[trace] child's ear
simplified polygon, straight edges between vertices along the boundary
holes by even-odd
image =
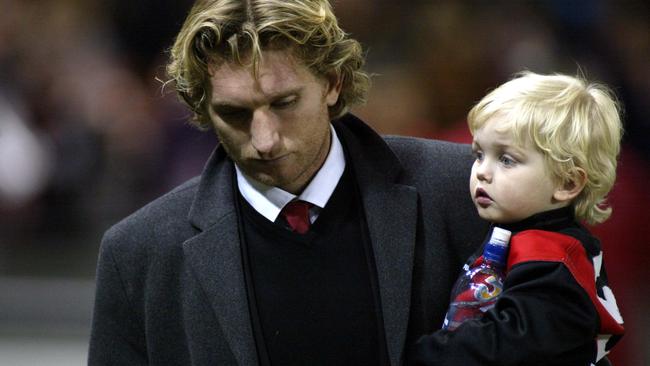
[[[581,168],[574,168],[570,179],[559,186],[554,193],[553,197],[556,201],[563,202],[568,202],[572,200],[577,196],[578,196],[583,189],[586,183],[587,179],[587,173]]]

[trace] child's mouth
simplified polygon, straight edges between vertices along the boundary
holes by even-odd
[[[477,204],[484,208],[490,205],[493,201],[491,197],[487,193],[484,189],[480,188],[477,188],[475,194],[475,200]]]

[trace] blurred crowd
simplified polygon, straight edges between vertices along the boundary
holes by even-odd
[[[198,172],[217,141],[212,132],[199,132],[187,125],[188,113],[170,90],[164,90],[166,51],[192,2],[187,0],[0,0],[0,123],[0,275],[25,275],[92,276],[101,233],[112,223]],[[644,286],[650,272],[646,243],[650,238],[650,193],[645,187],[650,180],[650,69],[650,6],[645,0],[497,0],[491,1],[469,0],[333,0],[342,27],[365,45],[374,82],[368,104],[354,111],[381,132],[469,142],[464,118],[469,108],[487,92],[519,71],[579,73],[612,86],[624,105],[625,138],[617,185],[610,199],[615,212],[610,222],[594,229],[603,239],[606,261],[629,331],[613,358],[621,365],[640,365],[649,358],[650,322],[647,312],[650,296]]]
[[[21,253],[21,248],[28,248],[36,256],[43,250],[59,249],[71,254],[77,249],[96,248],[102,231],[111,223],[155,197],[190,175],[197,174],[215,142],[214,137],[191,129],[185,123],[188,115],[172,93],[163,91],[159,79],[164,80],[165,51],[190,4],[179,1],[155,2],[64,0],[0,0],[0,102],[0,252],[4,270],[26,272],[39,269],[19,268],[16,261],[7,260],[7,256],[30,257]],[[64,271],[73,272],[75,265],[70,265]],[[83,259],[87,263],[93,263],[95,258]]]

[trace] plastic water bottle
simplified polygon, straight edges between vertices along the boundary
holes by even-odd
[[[452,291],[450,305],[443,324],[443,329],[454,330],[463,322],[470,319],[480,318],[484,312],[493,307],[503,288],[504,273],[507,257],[507,253],[511,232],[494,226],[490,239],[484,247],[483,260],[480,264],[472,267],[465,265],[464,272],[457,280]]]

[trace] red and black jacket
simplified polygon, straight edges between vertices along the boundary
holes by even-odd
[[[606,273],[602,261],[602,253],[599,241],[574,219],[572,206],[538,214],[515,224],[499,226],[512,231],[504,289],[495,305],[481,319],[468,321],[453,331],[440,330],[420,338],[407,357],[411,365],[479,366],[494,365],[557,365],[586,366],[607,361],[604,357],[623,334],[623,321],[618,311],[613,294],[608,286]],[[482,249],[468,261],[471,266],[481,262]]]

